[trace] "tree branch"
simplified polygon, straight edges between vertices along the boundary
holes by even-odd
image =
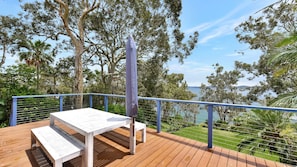
[[[69,26],[68,20],[69,14],[69,6],[66,4],[61,0],[55,0],[55,2],[59,3],[60,7],[58,10],[59,12],[59,14],[64,24],[64,26],[66,30],[67,33],[74,43],[75,41],[76,43],[77,38],[74,35]],[[64,14],[63,12],[64,9]]]
[[[6,46],[4,43],[3,47],[3,51],[1,60],[0,64],[0,68],[5,62],[6,58],[5,52],[6,54]]]
[[[79,18],[78,22],[78,26],[80,39],[82,41],[84,41],[84,26],[83,24],[86,17],[89,13],[99,7],[99,1],[97,4],[97,0],[94,0],[92,5],[90,8],[89,5],[88,0],[84,1],[82,1],[82,5],[84,5],[85,9],[84,9],[82,14]]]

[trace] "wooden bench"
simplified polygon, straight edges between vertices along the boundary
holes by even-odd
[[[142,142],[145,143],[146,141],[146,124],[138,122],[135,122],[135,131],[137,131],[141,130],[142,132]],[[129,129],[130,129],[130,124],[128,124],[123,127]]]
[[[62,167],[64,162],[68,161],[74,158],[82,155],[84,150],[84,144],[74,137],[70,135],[61,129],[55,126],[46,126],[42,127],[31,129],[31,145],[33,150],[37,143],[38,143],[43,150],[47,155],[48,157],[52,162],[54,166],[55,167]]]

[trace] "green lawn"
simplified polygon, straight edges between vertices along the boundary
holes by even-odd
[[[221,130],[213,129],[213,144],[214,146],[218,146],[229,149],[237,151],[237,144],[239,144],[242,139],[247,137],[238,133]],[[206,143],[207,143],[207,128],[206,128],[199,126],[193,126],[191,127],[187,127],[173,133],[174,134]],[[271,160],[278,161],[279,161],[279,159],[278,155],[272,155],[267,151],[266,151],[262,153],[258,151],[254,154],[255,156]],[[241,151],[244,153],[249,153],[248,149]]]

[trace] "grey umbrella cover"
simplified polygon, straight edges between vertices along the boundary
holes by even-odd
[[[138,96],[137,77],[137,60],[136,45],[132,37],[130,35],[126,44],[126,112],[127,116],[134,117],[138,116],[137,115],[138,109]]]

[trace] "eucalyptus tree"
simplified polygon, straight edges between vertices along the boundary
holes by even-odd
[[[75,76],[73,93],[83,93],[83,76],[82,61],[82,57],[86,50],[85,41],[86,32],[85,31],[85,25],[86,19],[91,11],[99,7],[100,1],[95,0],[91,1],[86,0],[78,1],[50,0],[43,1],[37,1],[23,4],[22,9],[23,7],[24,12],[21,19],[27,20],[27,24],[31,25],[30,33],[34,34],[38,36],[43,37],[47,39],[58,40],[62,40],[62,47],[67,50],[69,49],[73,49],[74,60],[75,64]],[[75,103],[77,108],[81,108],[82,106],[83,96],[78,96]]]
[[[196,116],[198,113],[198,105],[192,104],[187,105],[187,104],[167,102],[163,104],[162,105],[162,119],[166,119],[163,121],[166,121],[171,124],[173,129],[178,129],[182,127],[180,126],[185,126],[185,124],[189,124],[190,122],[195,123],[196,123]],[[182,74],[178,74],[174,73],[170,74],[166,73],[163,75],[165,75],[163,81],[161,85],[163,90],[160,96],[160,97],[165,98],[174,99],[185,100],[189,100],[193,99],[196,95],[191,92],[187,89],[187,84],[184,80],[184,75]],[[179,119],[182,118],[184,119]]]
[[[214,66],[215,72],[213,73],[209,76],[207,76],[207,79],[209,86],[208,86],[204,84],[201,85],[201,100],[204,101],[223,103],[240,104],[248,104],[250,103],[248,99],[242,94],[242,89],[241,91],[239,86],[238,88],[238,83],[239,79],[243,78],[245,76],[237,69],[230,71],[224,71],[224,68],[218,64],[212,65]],[[243,112],[246,110],[233,108],[222,106],[216,106],[213,111],[217,111],[220,121],[220,122],[225,123],[229,123],[239,112]]]
[[[24,26],[22,26],[22,23],[19,18],[8,16],[0,16],[0,54],[1,52],[0,59],[0,68],[5,63],[7,56],[7,55],[11,56],[15,54],[18,49],[18,43],[26,39]]]
[[[42,66],[47,66],[54,61],[54,59],[55,55],[53,50],[51,50],[51,45],[39,40],[38,40],[34,42],[30,41],[24,42],[22,42],[19,47],[21,47],[19,54],[19,57],[21,61],[25,61],[26,64],[34,66],[36,69],[37,91],[39,91],[39,85],[40,75],[40,71]]]
[[[257,62],[252,65],[242,65],[243,68],[251,73],[256,77],[260,76],[264,76],[266,80],[260,82],[260,86],[254,87],[253,91],[254,95],[258,92],[264,92],[268,90],[273,91],[277,94],[288,93],[296,90],[296,66],[291,62],[285,61],[284,56],[292,53],[296,47],[294,37],[297,31],[297,25],[296,8],[297,2],[293,0],[280,0],[257,12],[257,14],[249,17],[246,21],[240,24],[236,29],[239,41],[249,44],[250,49],[261,49],[262,54],[258,62]],[[282,61],[278,61],[278,64],[276,60],[284,60]]]
[[[184,34],[180,30],[180,22],[179,17],[182,5],[180,1],[159,1],[155,0],[151,1],[139,1],[120,0],[116,1],[105,1],[103,8],[98,8],[91,14],[88,26],[89,34],[95,32],[96,35],[90,41],[92,44],[89,50],[96,59],[92,63],[99,65],[102,77],[102,80],[106,86],[111,85],[114,80],[120,76],[123,76],[121,72],[124,67],[126,37],[132,34],[137,44],[137,54],[139,63],[148,64],[145,62],[159,61],[159,63],[142,73],[142,78],[148,78],[144,75],[150,75],[148,71],[162,70],[157,73],[162,73],[163,69],[163,64],[173,57],[179,58],[181,62],[187,57],[195,46],[198,34],[197,32],[192,35],[186,41]],[[156,77],[151,79],[157,82],[159,81],[158,75],[153,75]],[[143,68],[139,68],[140,71],[145,69]],[[150,85],[144,84],[145,87]],[[147,89],[152,90],[147,87]]]
[[[139,59],[144,59],[148,56],[155,55],[162,57],[165,63],[172,57],[177,57],[182,62],[183,58],[189,55],[197,42],[198,33],[195,33],[186,40],[185,36],[180,30],[181,23],[179,18],[182,7],[181,0],[175,1],[170,1],[166,0],[162,1],[157,0],[149,1],[120,0],[112,1],[108,0],[100,1],[95,0],[91,1],[81,0],[83,1],[44,0],[32,3],[27,3],[23,5],[24,12],[23,18],[32,25],[32,31],[38,35],[55,40],[59,39],[67,43],[66,49],[74,48],[75,66],[75,80],[74,93],[82,93],[83,89],[82,62],[82,57],[88,56],[87,61],[95,56],[99,59],[95,63],[99,64],[103,81],[106,86],[110,85],[115,75],[118,75],[117,71],[124,71],[118,69],[125,58],[125,42],[128,35],[132,35],[137,42]],[[81,106],[83,98],[79,98],[76,104]]]
[[[44,77],[41,78],[41,80],[43,84],[41,85],[44,90],[45,90],[44,92],[52,94],[56,94],[61,92],[58,91],[58,86],[60,82],[59,77],[60,79],[61,74],[58,68],[51,66],[46,66],[45,68],[44,66],[44,71],[40,74]]]
[[[69,93],[73,92],[74,86],[75,69],[74,68],[74,57],[70,56],[67,57],[61,58],[57,61],[57,62],[54,68],[58,73],[59,74],[57,77],[58,83],[57,88],[59,93]]]
[[[138,71],[139,81],[139,94],[140,96],[149,97],[162,97],[162,96],[165,92],[163,85],[167,72],[163,70],[163,63],[161,59],[161,57],[155,56],[154,56],[144,61],[139,61],[138,65],[139,73]]]

